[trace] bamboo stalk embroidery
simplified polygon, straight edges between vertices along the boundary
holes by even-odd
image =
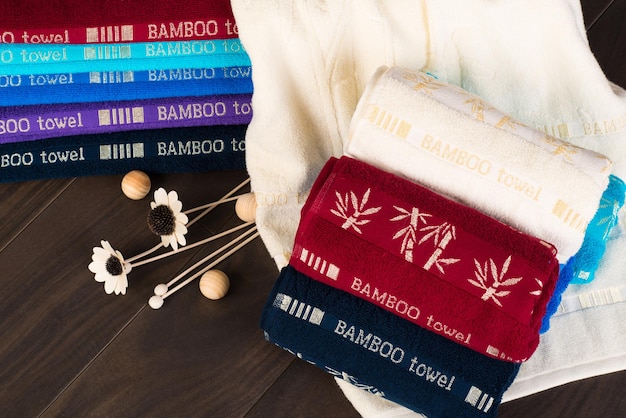
[[[418,244],[420,244],[432,238],[435,246],[437,247],[425,264],[423,269],[429,270],[434,264],[440,272],[444,274],[443,266],[455,263],[460,260],[457,258],[439,258],[451,240],[456,239],[456,229],[454,225],[445,222],[435,226],[428,226],[421,229],[421,231],[430,231],[426,234],[425,234]]]
[[[433,215],[419,212],[419,209],[414,207],[409,211],[403,208],[394,205],[394,208],[400,212],[401,214],[391,219],[391,221],[397,221],[409,219],[409,224],[397,232],[392,239],[396,239],[400,237],[403,237],[401,245],[401,254],[405,255],[405,260],[409,262],[413,262],[413,251],[414,245],[417,241],[416,234],[420,221],[427,224],[426,218]]]
[[[423,268],[428,271],[433,265],[444,275],[444,266],[458,262],[458,258],[439,258],[451,240],[456,239],[456,230],[454,226],[446,222],[439,225],[427,225],[418,229],[419,223],[427,224],[427,218],[432,216],[431,214],[420,212],[419,209],[414,207],[409,210],[394,205],[394,208],[401,213],[390,220],[395,221],[409,220],[408,225],[395,233],[392,239],[402,238],[401,248],[400,252],[404,255],[406,261],[413,262],[413,251],[416,244],[420,245],[432,238],[436,248],[424,265]],[[417,242],[417,232],[427,232]]]

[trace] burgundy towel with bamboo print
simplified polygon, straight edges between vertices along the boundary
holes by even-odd
[[[316,181],[303,209],[290,264],[310,277],[365,299],[438,334],[490,356],[519,363],[529,358],[538,345],[540,326],[559,272],[555,248],[551,245],[514,229],[475,210],[450,200],[419,185],[346,156],[329,160]]]
[[[2,43],[34,43],[38,44],[57,43],[71,44],[170,41],[182,41],[206,39],[224,39],[238,37],[238,31],[229,0],[167,0],[161,1],[139,0],[3,0],[0,3],[0,34]]]

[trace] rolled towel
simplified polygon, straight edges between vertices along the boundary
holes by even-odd
[[[495,417],[502,395],[514,378],[519,368],[519,364],[494,359],[475,352],[404,320],[366,301],[315,281],[288,265],[281,272],[264,308],[261,321],[267,339],[301,358],[314,364],[329,373],[350,382],[356,388],[362,389],[433,417],[445,416],[464,417]]]
[[[375,74],[362,96],[352,120],[346,153],[380,168],[421,183],[437,192],[445,194],[529,234],[556,245],[559,262],[563,264],[576,253],[582,244],[586,228],[597,209],[601,195],[607,186],[611,163],[606,157],[594,152],[575,147],[541,132],[523,125],[474,96],[456,87],[438,81],[429,75],[415,70],[381,67]]]
[[[296,269],[315,279],[364,299],[446,338],[489,356],[515,362],[525,361],[531,356],[539,342],[539,328],[558,275],[558,266],[554,247],[473,210],[436,194],[427,189],[348,157],[330,160],[321,173],[304,207],[290,262]]]
[[[623,142],[626,132],[626,91],[609,81],[590,49],[580,0],[532,0],[532,8],[527,1],[487,2],[483,0],[437,0],[427,1],[432,60],[421,70],[431,72],[446,82],[462,87],[523,123],[541,130],[575,145],[596,151],[609,157],[614,163],[612,174],[626,179],[626,155],[623,151]]]

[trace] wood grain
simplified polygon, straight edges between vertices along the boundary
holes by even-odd
[[[196,280],[167,299],[159,311],[146,306],[156,284],[165,282],[228,240],[223,240],[131,271],[129,289],[125,296],[106,295],[87,268],[93,247],[106,238],[127,257],[148,249],[158,241],[145,224],[150,196],[136,202],[125,197],[120,190],[121,175],[0,184],[0,256],[2,296],[0,307],[0,417],[252,417],[355,417],[359,416],[335,384],[331,376],[265,341],[258,320],[278,271],[259,238],[218,266],[230,276],[231,286],[225,298],[213,301],[201,296]],[[602,418],[622,417],[626,407],[626,371],[575,382],[501,405],[499,418],[537,417]],[[582,4],[591,48],[609,79],[626,88],[626,0],[583,0]],[[152,186],[177,190],[186,209],[216,200],[247,177],[245,171],[152,176]],[[240,223],[234,213],[234,204],[224,204],[190,228],[189,243]]]

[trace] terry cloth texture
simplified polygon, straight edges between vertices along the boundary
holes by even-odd
[[[4,125],[0,125],[0,143],[5,143],[36,140],[62,136],[85,134],[191,126],[222,125],[235,125],[248,124],[252,116],[250,104],[251,94],[242,95],[218,95],[195,97],[177,97],[158,99],[49,105],[0,107],[0,119]],[[243,112],[244,107],[248,113]]]
[[[237,29],[228,0],[189,0],[181,1],[171,0],[156,2],[141,0],[95,0],[87,2],[80,0],[5,0],[0,3],[0,33],[4,34],[2,43],[83,43],[140,42],[154,40],[175,40],[216,38],[220,39],[237,37]]]
[[[149,99],[186,96],[201,96],[227,94],[252,94],[251,66],[236,67],[202,68],[181,68],[170,70],[124,71],[55,74],[38,74],[5,76],[0,74],[0,106],[7,106],[72,103]]]
[[[346,148],[346,153],[384,170],[393,172],[447,195],[529,234],[536,236],[557,246],[559,262],[563,264],[579,250],[587,225],[597,210],[601,195],[607,187],[611,163],[607,158],[594,152],[574,147],[545,133],[528,127],[497,110],[481,99],[455,86],[440,82],[422,72],[395,67],[381,67],[372,78],[360,100],[352,120]]]
[[[581,248],[574,258],[571,283],[578,284],[588,283],[594,280],[595,276],[595,272],[605,252],[606,243],[610,236],[612,230],[617,225],[619,212],[624,204],[626,190],[626,186],[622,180],[615,176],[610,176],[610,182],[608,187],[602,197],[598,210],[588,226],[583,243]]]
[[[447,199],[423,187],[348,157],[331,159],[322,170],[303,209],[290,264],[308,276],[362,298],[444,337],[486,355],[510,361],[522,362],[529,358],[539,342],[539,329],[558,276],[558,264],[554,247],[534,237],[524,234],[473,209]]]
[[[622,180],[614,176],[610,176],[610,183],[602,198],[599,208],[587,229],[582,247],[566,264],[561,266],[561,271],[553,295],[548,304],[541,328],[542,333],[547,332],[550,327],[550,318],[558,310],[561,303],[561,295],[571,283],[583,284],[593,280],[597,268],[604,254],[607,240],[618,221],[619,212],[624,203],[626,189]]]
[[[286,265],[291,252],[300,210],[307,194],[317,175],[330,156],[339,157],[343,151],[343,140],[347,135],[350,121],[360,95],[371,76],[380,65],[399,65],[421,69],[426,63],[427,34],[421,23],[425,17],[419,2],[404,0],[389,2],[379,1],[295,2],[235,0],[231,4],[239,29],[239,35],[252,61],[254,86],[253,103],[255,114],[247,135],[246,163],[251,179],[251,186],[257,196],[257,226],[268,251],[279,266]]]
[[[475,352],[408,322],[366,301],[315,281],[288,266],[282,270],[265,306],[261,321],[267,339],[332,374],[346,379],[358,390],[367,390],[379,397],[389,399],[431,416],[495,417],[503,393],[518,372],[519,364],[493,359]]]
[[[380,65],[414,68],[434,74],[442,81],[460,86],[523,123],[579,146],[601,153],[613,161],[612,174],[626,178],[625,116],[626,98],[624,90],[607,80],[589,48],[579,1],[569,0],[488,2],[484,1],[401,1],[393,2],[352,0],[325,2],[262,0],[233,0],[232,5],[239,27],[240,37],[253,63],[255,115],[248,131],[246,160],[253,188],[258,198],[257,224],[266,247],[279,266],[285,265],[291,253],[301,208],[315,178],[328,158],[341,155],[352,115],[368,80]],[[623,369],[626,345],[607,336],[626,335],[617,321],[603,321],[591,312],[608,310],[598,308],[570,313],[572,318],[563,331],[556,335],[556,325],[544,336],[555,335],[545,348],[546,368],[530,370],[526,376],[529,382],[527,394],[574,380]],[[624,271],[626,240],[616,239],[609,242],[593,284]],[[583,344],[573,344],[568,334],[578,321],[589,321],[595,332],[608,338],[585,339]],[[354,398],[358,411],[367,416],[369,411],[385,412],[386,408],[376,409],[376,396],[370,402]],[[624,304],[613,306],[613,318],[626,316]],[[623,210],[618,218],[624,222]]]
[[[65,178],[82,176],[122,174],[137,169],[150,173],[165,173],[203,172],[218,170],[238,170],[245,169],[245,133],[248,125],[208,126],[147,130],[63,137],[43,140],[13,143],[0,145],[0,182],[11,182],[52,178]]]

